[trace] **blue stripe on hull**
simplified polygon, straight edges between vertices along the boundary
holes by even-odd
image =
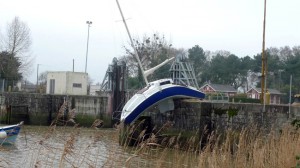
[[[145,100],[139,105],[125,118],[124,122],[125,124],[129,124],[133,121],[143,112],[148,108],[153,105],[162,100],[169,98],[181,96],[184,97],[190,97],[202,99],[205,98],[205,94],[199,91],[194,90],[189,88],[177,86],[177,87],[166,88],[160,92],[158,92],[149,97]]]
[[[19,126],[11,126],[13,127],[9,127],[2,129],[0,127],[0,131],[5,131],[7,135],[7,138],[0,138],[0,145],[3,144],[11,144],[15,142],[18,135],[20,131],[21,127]]]

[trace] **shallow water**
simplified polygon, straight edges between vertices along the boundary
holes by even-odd
[[[118,145],[119,132],[115,129],[98,129],[86,128],[64,127],[27,126],[23,126],[15,144],[0,146],[0,167],[21,168],[60,167],[62,168],[69,167],[91,168],[106,167],[120,168],[127,167],[137,168],[142,167],[144,168],[149,167],[191,167],[190,164],[195,162],[190,159],[195,157],[197,155],[187,156],[187,153],[181,154],[176,150],[164,148],[154,148],[145,146],[143,147],[138,146],[133,148],[129,147],[122,147]]]
[[[122,153],[122,149],[118,144],[115,137],[117,134],[116,130],[112,129],[100,129],[96,130],[91,128],[56,127],[33,126],[23,126],[15,144],[13,145],[5,145],[0,148],[0,167],[102,167],[106,165],[111,154],[110,150],[119,151]]]

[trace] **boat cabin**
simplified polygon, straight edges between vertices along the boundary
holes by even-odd
[[[159,79],[161,80],[154,81],[149,83],[150,86],[160,86],[168,84],[172,84],[173,82],[173,80],[171,79]]]

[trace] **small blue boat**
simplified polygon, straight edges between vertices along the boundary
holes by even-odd
[[[23,126],[23,121],[19,123],[19,124],[3,126],[0,126],[0,145],[5,144],[14,144],[20,131],[22,124]]]

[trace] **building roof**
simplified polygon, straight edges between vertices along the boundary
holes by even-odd
[[[284,94],[279,91],[275,89],[267,88],[267,90],[268,90],[270,94]],[[261,93],[261,88],[252,88],[248,90],[247,93],[251,90],[253,89],[259,93]]]
[[[237,91],[233,86],[229,85],[215,84],[213,84],[209,83],[211,84],[206,84],[201,87],[200,89],[202,89],[206,86],[210,86],[211,88],[217,92],[237,92]]]

